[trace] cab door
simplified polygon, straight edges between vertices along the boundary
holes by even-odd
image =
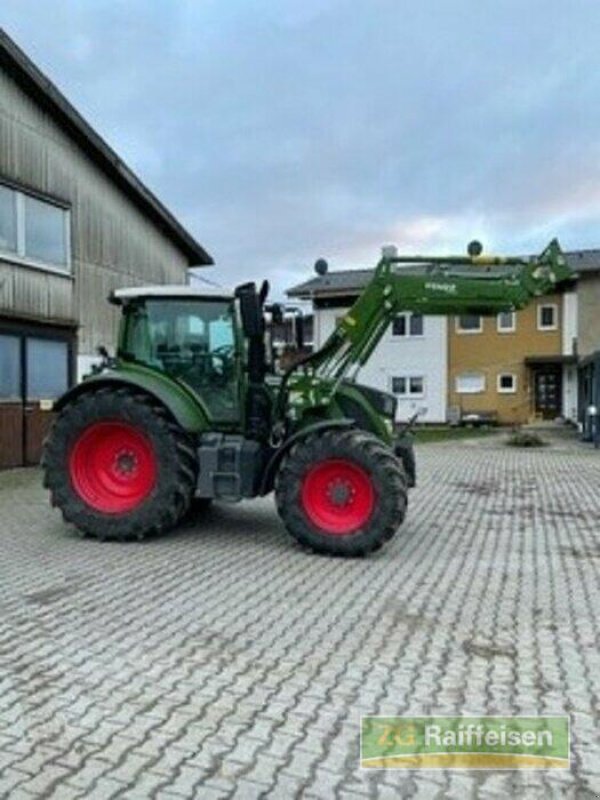
[[[230,430],[240,425],[240,361],[239,344],[236,338],[235,311],[232,299],[199,297],[192,299],[148,299],[144,305],[129,311],[132,320],[128,323],[126,349],[136,355],[137,359],[178,379],[194,391],[212,423]],[[145,332],[142,338],[137,331]],[[144,338],[143,347],[139,342]]]

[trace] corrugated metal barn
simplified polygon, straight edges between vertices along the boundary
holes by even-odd
[[[157,283],[187,283],[188,267],[213,263],[209,255],[131,171],[5,33],[0,28],[0,468],[39,462],[41,443],[51,417],[50,403],[88,368],[100,343],[111,349],[115,345],[116,311],[105,302],[110,291],[121,286]]]

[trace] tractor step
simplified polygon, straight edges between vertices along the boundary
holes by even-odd
[[[230,435],[210,432],[202,435],[197,449],[199,470],[195,496],[202,498],[213,498],[231,502],[235,502],[256,496],[266,461],[265,447],[258,442],[239,435]]]

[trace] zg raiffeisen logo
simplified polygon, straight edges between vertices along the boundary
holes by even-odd
[[[557,717],[392,717],[366,716],[361,719],[361,768],[436,769],[568,769],[570,764],[569,731],[569,718],[565,716]]]

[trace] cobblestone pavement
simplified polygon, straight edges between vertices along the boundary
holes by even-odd
[[[413,492],[408,520],[388,549],[364,561],[347,561],[305,554],[287,539],[269,500],[218,508],[174,534],[140,544],[101,543],[79,539],[48,506],[37,469],[0,473],[0,797],[20,798],[226,798],[497,798],[600,797],[599,694],[600,455],[591,450],[561,446],[534,452],[509,450],[494,441],[420,447],[420,487]],[[360,714],[571,714],[573,762],[571,772],[423,772],[361,771],[357,768]]]

